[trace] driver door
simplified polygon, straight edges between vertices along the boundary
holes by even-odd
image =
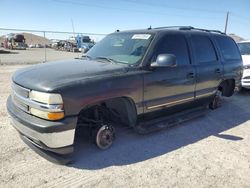
[[[159,54],[172,54],[176,56],[177,62],[177,66],[173,67],[165,67],[161,66],[151,67],[151,69],[148,73],[144,75],[144,112],[151,112],[157,110],[163,109],[180,104],[186,103],[194,100],[195,82],[196,75],[194,66],[191,64],[189,54],[188,46],[186,40],[185,35],[179,34],[165,34],[158,42],[157,47],[152,58],[152,62],[154,62]]]

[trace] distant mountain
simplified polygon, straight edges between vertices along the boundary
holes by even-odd
[[[26,40],[26,42],[28,45],[31,44],[48,44],[46,45],[50,44],[50,40],[41,36],[35,35],[36,34],[26,33],[22,33],[24,36]]]
[[[31,33],[19,33],[25,36],[24,37],[26,40],[26,44],[30,45],[31,44],[43,44],[41,45],[47,44],[47,45],[51,43],[50,40],[41,36],[36,35]],[[0,38],[0,42],[1,44],[4,40],[4,36],[1,36]]]
[[[232,33],[227,35],[230,36],[232,38],[237,42],[245,40],[245,39],[235,34]]]

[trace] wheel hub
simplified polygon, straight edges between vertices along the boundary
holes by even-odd
[[[97,132],[96,137],[96,142],[97,146],[101,149],[105,149],[109,148],[112,144],[114,139],[114,131],[111,125],[104,125],[102,126],[101,126]]]

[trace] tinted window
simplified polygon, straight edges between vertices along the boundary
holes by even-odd
[[[193,37],[192,35],[192,40],[194,48],[194,54],[195,52],[196,59],[199,63],[212,62],[217,60],[216,51],[215,53],[214,47],[210,39],[206,36],[198,35],[194,35]]]
[[[237,46],[233,40],[234,39],[228,38],[230,37],[220,36],[216,36],[216,39],[220,48],[222,54],[224,58],[224,59],[229,60],[240,59],[241,57]]]
[[[178,65],[185,64],[189,64],[189,55],[186,41],[185,36],[181,35],[167,35],[163,37],[157,46],[153,59],[154,62],[159,54],[172,54],[176,56]]]

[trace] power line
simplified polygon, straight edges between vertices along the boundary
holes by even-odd
[[[94,35],[99,36],[97,35],[102,36],[106,35],[108,34],[98,33],[88,33],[76,32],[58,31],[54,31],[38,30],[34,30],[24,29],[8,28],[0,28],[0,30],[9,31],[17,31],[28,32],[32,32],[51,33],[66,34],[75,34],[90,35]]]
[[[231,19],[234,20],[235,23],[241,23],[242,25],[245,24],[243,25],[249,28],[250,21],[246,20],[242,20],[240,19],[239,21],[239,18],[231,16]]]
[[[157,12],[148,11],[136,9],[127,9],[123,8],[106,6],[94,4],[84,3],[86,2],[80,2],[64,0],[50,0],[59,3],[70,4],[72,5],[93,7],[105,9],[110,9],[124,11],[129,12],[144,13],[158,15],[166,15],[176,17],[188,17],[195,18],[192,16],[181,14],[177,14]],[[202,19],[216,19],[219,17],[212,17],[202,16]],[[200,18],[201,17],[194,17],[196,18]]]
[[[243,19],[246,21],[248,21],[250,24],[250,18],[245,17],[237,14],[236,13],[232,13],[233,16]]]
[[[164,9],[175,9],[179,10],[194,11],[201,12],[218,13],[223,14],[227,11],[217,10],[202,9],[198,8],[188,8],[187,10],[187,7],[174,7],[168,4],[164,3],[152,2],[154,3],[146,2],[140,2],[133,0],[118,0],[120,1],[132,3],[136,4],[152,6],[159,7],[164,7]]]

